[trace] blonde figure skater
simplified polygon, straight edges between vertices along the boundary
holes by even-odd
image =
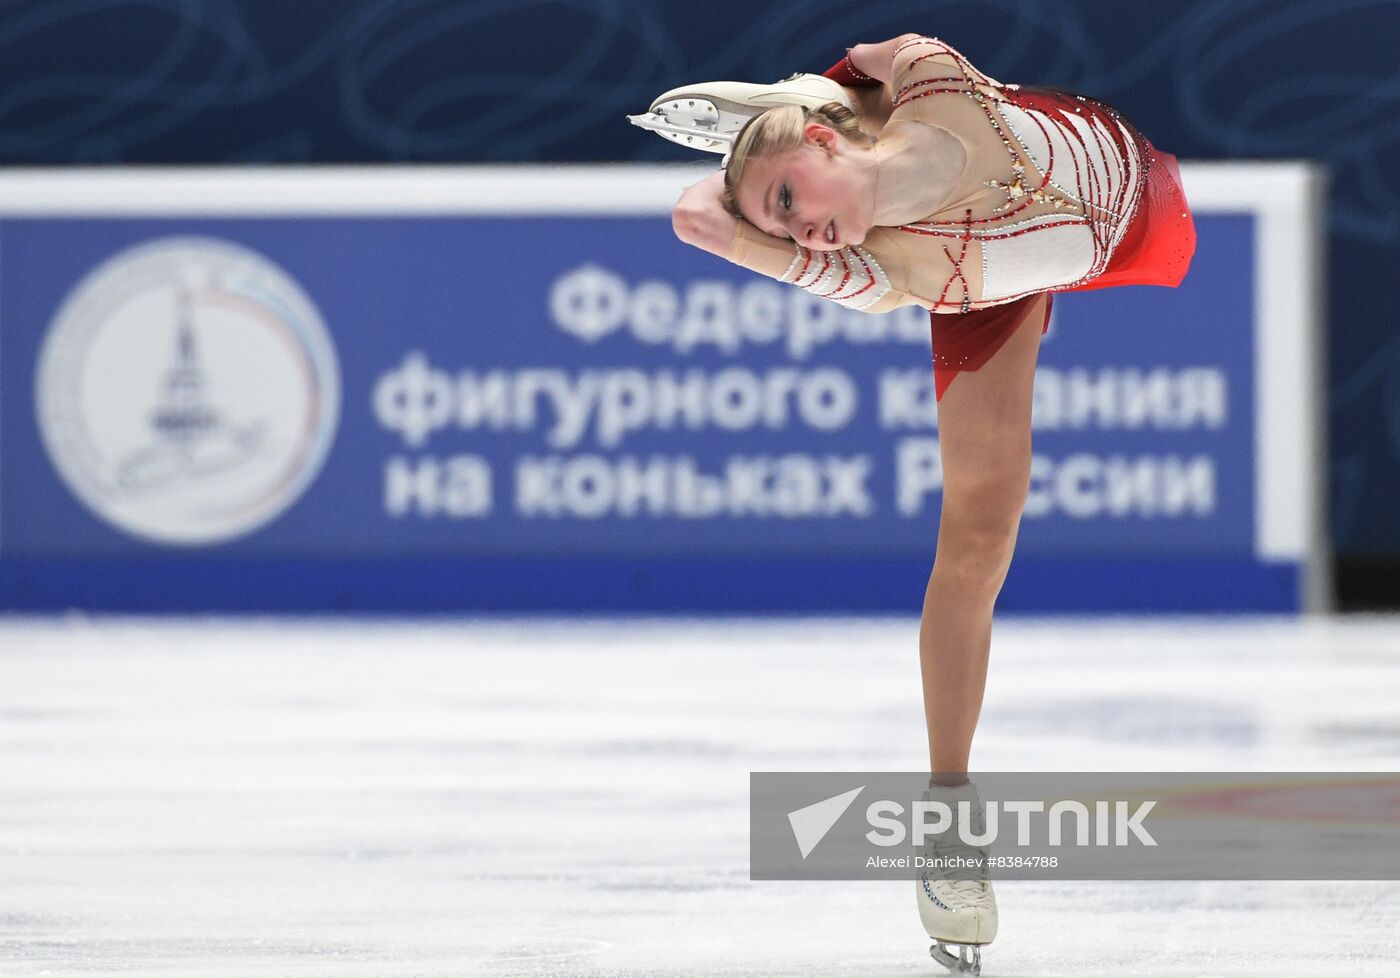
[[[683,145],[727,154],[725,168],[686,190],[673,211],[673,227],[682,241],[849,307],[875,313],[914,303],[930,310],[944,486],[935,558],[923,604],[919,647],[931,777],[928,797],[971,804],[974,823],[982,810],[966,774],[986,681],[994,604],[1010,565],[1030,479],[1032,379],[1053,293],[1121,285],[1178,285],[1187,270],[1196,238],[1174,157],[1156,149],[1111,106],[1070,92],[1000,84],[941,39],[908,34],[877,44],[859,44],[823,75],[797,75],[772,87],[720,81],[669,91],[633,121]],[[937,959],[957,971],[980,971],[980,947],[994,940],[998,924],[994,893],[985,873],[923,873],[916,880],[919,909]],[[952,835],[944,850],[968,849]]]

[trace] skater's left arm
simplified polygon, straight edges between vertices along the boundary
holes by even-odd
[[[896,50],[906,42],[921,36],[913,33],[901,35],[884,42],[871,44],[867,43],[858,44],[849,49],[848,56],[852,65],[860,72],[888,85],[893,81],[893,63]]]

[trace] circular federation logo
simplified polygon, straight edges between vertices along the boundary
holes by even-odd
[[[49,327],[37,364],[36,411],[43,443],[58,472],[80,500],[102,519],[133,536],[159,543],[192,546],[230,539],[263,526],[288,508],[311,483],[324,461],[338,422],[340,385],[334,349],[318,310],[294,280],[269,260],[245,247],[209,237],[163,238],[119,252],[83,278],[65,300]]]

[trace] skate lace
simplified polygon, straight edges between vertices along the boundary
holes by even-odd
[[[962,840],[954,828],[944,834],[931,840],[928,847],[929,855],[943,859],[958,858],[964,862],[963,866],[956,869],[950,869],[941,877],[949,880],[978,881],[986,878],[986,860],[988,853],[987,847],[972,845]],[[979,834],[985,831],[983,824],[980,820],[973,824],[973,831]]]
[[[950,880],[941,882],[951,892],[958,903],[972,909],[991,910],[993,906],[990,886],[987,882],[979,880]]]
[[[994,906],[990,887],[987,881],[987,847],[969,844],[963,840],[955,827],[928,841],[926,853],[941,862],[926,871],[928,880],[951,908],[990,909]],[[979,817],[972,822],[972,831],[980,836],[985,832],[984,821]]]

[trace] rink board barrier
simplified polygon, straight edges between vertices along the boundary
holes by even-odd
[[[0,186],[0,605],[13,610],[914,612],[934,556],[941,481],[926,312],[912,308],[877,317],[851,311],[689,248],[674,238],[668,214],[680,191],[708,167],[632,166],[10,171]],[[1317,611],[1325,604],[1319,472],[1318,175],[1301,163],[1185,165],[1200,241],[1191,273],[1180,289],[1126,288],[1059,296],[1037,369],[1031,492],[1000,609],[1026,612]]]

